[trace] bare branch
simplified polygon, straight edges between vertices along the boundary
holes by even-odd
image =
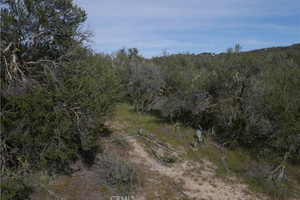
[[[27,56],[27,54],[32,48],[34,44],[35,39],[39,36],[47,32],[41,32],[37,34],[35,32],[30,42],[30,45],[27,50],[23,53],[21,57],[24,57],[26,54]]]
[[[177,184],[173,181],[171,182],[170,180],[170,183],[174,188],[175,189],[185,198],[183,199],[189,200],[190,199],[182,190],[178,184]]]
[[[276,180],[277,182],[281,182],[284,177],[286,177],[285,174],[285,164],[289,153],[287,152],[286,152],[283,159],[282,163],[273,170],[269,172],[268,182],[269,181],[270,181],[275,178],[276,175],[275,175],[278,170],[281,169]]]
[[[44,62],[50,62],[54,64],[56,64],[56,62],[52,60],[48,60],[42,59],[43,60],[34,61],[30,61],[25,63],[25,65],[38,64]]]
[[[8,80],[12,80],[12,76],[10,72],[9,73],[8,64],[5,56],[3,56],[5,64],[5,71],[8,77]]]
[[[3,53],[6,53],[10,48],[13,43],[12,41],[4,50]]]

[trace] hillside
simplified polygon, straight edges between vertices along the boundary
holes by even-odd
[[[269,55],[273,53],[275,53],[287,51],[299,51],[300,47],[300,43],[296,43],[288,46],[272,47],[265,48],[252,50],[246,51],[242,51],[242,47],[240,53],[248,54],[265,55]],[[174,57],[178,56],[183,55],[194,57],[214,57],[226,54],[226,52],[219,53],[219,54],[208,52],[205,52],[197,54],[191,53],[181,53],[169,55],[170,56]],[[164,57],[162,56],[157,56],[160,57]]]
[[[96,52],[89,45],[91,33],[83,28],[88,14],[70,0],[59,1],[12,0],[1,2],[1,71],[1,111],[0,158],[1,178],[0,197],[4,200],[42,199],[110,199],[114,195],[144,199],[299,199],[300,169],[300,44],[243,52],[239,43],[225,53],[217,54],[205,53],[197,55],[186,53],[169,55],[165,52],[160,56],[147,59],[140,55],[137,48],[122,48],[111,54]]]

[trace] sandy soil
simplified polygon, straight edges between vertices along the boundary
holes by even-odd
[[[147,200],[150,199],[189,199],[198,200],[202,199],[223,200],[229,199],[232,200],[236,199],[239,200],[266,199],[268,198],[260,194],[255,194],[248,189],[246,185],[239,182],[233,177],[225,179],[217,178],[216,173],[216,166],[203,158],[201,162],[196,162],[184,159],[180,159],[174,163],[170,164],[164,164],[159,162],[139,137],[132,137],[127,139],[132,147],[129,153],[129,157],[130,161],[137,165],[142,170],[143,177],[145,184],[135,192],[135,199]],[[112,123],[110,127],[116,130],[118,135],[127,135],[123,129],[124,125],[120,123]]]
[[[159,182],[162,176],[168,177],[173,182],[181,184],[180,188],[185,195],[190,199],[200,200],[201,199],[212,199],[216,200],[235,199],[263,199],[263,197],[253,193],[248,190],[246,185],[239,183],[235,180],[231,181],[227,181],[217,178],[215,172],[216,168],[209,162],[205,160],[202,164],[193,161],[183,160],[167,166],[162,164],[155,159],[153,155],[151,155],[146,151],[144,146],[135,138],[131,138],[129,141],[133,148],[130,154],[132,158],[132,162],[142,165],[144,169],[154,172],[152,173],[151,182]],[[148,199],[145,193],[136,199]],[[156,197],[159,199],[165,199],[162,197]],[[157,183],[155,187],[160,187]],[[184,198],[183,193],[180,197]]]

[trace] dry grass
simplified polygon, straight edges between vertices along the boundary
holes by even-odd
[[[95,172],[99,179],[103,180],[106,185],[117,188],[120,192],[120,193],[125,195],[129,195],[132,189],[137,182],[137,170],[135,166],[129,163],[122,157],[115,153],[103,153],[98,156],[96,161]]]

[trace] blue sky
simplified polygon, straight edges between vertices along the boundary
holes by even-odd
[[[275,46],[285,46],[297,43],[300,43],[300,0],[74,0],[74,3],[83,8],[88,13],[88,18],[85,26],[94,33],[92,48],[99,52],[112,53],[123,47],[130,48],[135,46],[144,57],[149,57],[162,55],[162,51],[166,50],[169,54],[186,52],[193,53],[211,52],[216,53],[224,52],[230,47],[234,47],[237,42],[242,46],[242,51]]]

